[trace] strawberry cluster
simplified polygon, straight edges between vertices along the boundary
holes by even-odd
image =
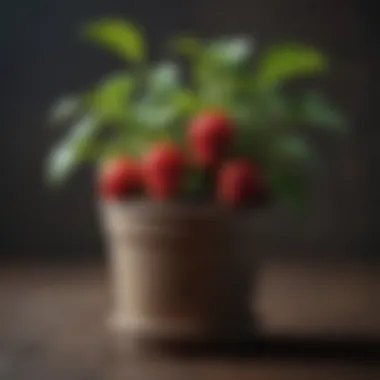
[[[232,155],[232,146],[236,131],[234,124],[230,117],[223,111],[211,109],[199,113],[189,124],[187,130],[187,150],[182,149],[173,142],[163,141],[156,142],[139,160],[124,156],[111,159],[105,162],[100,170],[99,184],[101,197],[119,199],[133,194],[143,188],[149,197],[159,200],[168,200],[178,194],[189,167],[194,165],[208,173],[213,173],[214,182],[214,193],[217,200],[226,205],[233,207],[238,207],[252,202],[256,204],[263,202],[268,195],[266,185],[259,166],[247,158]]]

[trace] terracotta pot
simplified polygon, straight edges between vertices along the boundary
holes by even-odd
[[[249,293],[251,281],[251,267],[240,250],[234,249],[233,239],[234,233],[234,219],[231,213],[219,207],[211,205],[188,205],[180,203],[155,203],[147,201],[135,202],[106,202],[101,205],[101,216],[109,253],[113,301],[111,325],[117,332],[134,334],[138,337],[175,340],[202,339],[216,334],[223,335],[235,333],[243,326],[242,321],[249,313]]]

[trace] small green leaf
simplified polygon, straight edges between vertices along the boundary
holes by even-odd
[[[56,102],[53,105],[50,112],[49,117],[50,122],[54,124],[63,124],[69,121],[79,113],[82,108],[83,104],[83,99],[78,96],[67,96],[60,99]]]
[[[115,18],[110,18],[91,22],[85,25],[83,32],[85,38],[99,45],[116,53],[123,58],[136,63],[140,63],[145,59],[146,53],[146,48],[143,34],[137,26],[130,22]]]
[[[150,139],[154,137],[159,138],[167,137],[171,134],[169,131],[177,121],[180,116],[185,112],[185,101],[180,80],[180,72],[178,68],[174,63],[168,62],[164,62],[155,66],[150,70],[147,78],[145,92],[141,98],[136,102],[133,108],[133,112],[136,118],[137,123],[141,126],[139,133],[146,136]]]
[[[177,116],[178,112],[174,104],[160,105],[155,105],[151,103],[145,102],[147,103],[142,103],[136,106],[136,116],[139,123],[149,129],[161,129],[167,127],[172,123],[174,118]]]
[[[152,69],[148,75],[147,91],[149,96],[162,96],[171,95],[173,91],[178,89],[181,85],[180,80],[180,71],[178,67],[175,63],[171,62],[164,62],[159,64]]]
[[[302,121],[312,126],[327,130],[328,131],[341,132],[345,132],[346,128],[347,122],[339,111],[338,111],[319,94],[314,92],[313,93],[309,93],[304,96],[301,106],[302,117]]]
[[[292,109],[290,101],[288,95],[283,95],[280,91],[272,90],[263,91],[254,95],[253,101],[256,112],[260,115],[262,119],[277,125],[278,123],[285,124],[290,121],[288,116],[291,116]]]
[[[276,46],[270,47],[263,55],[259,63],[257,71],[257,85],[260,89],[275,87],[281,85],[285,82],[302,77],[324,73],[327,68],[327,60],[325,56],[315,48],[300,44],[291,43],[287,43]]]
[[[215,64],[220,65],[224,67],[235,67],[239,65],[247,62],[251,56],[253,51],[253,44],[251,40],[247,38],[239,37],[241,38],[235,37],[236,38],[222,39],[218,40],[210,44],[205,53],[211,61],[212,60]]]
[[[47,171],[48,181],[51,184],[56,185],[62,182],[62,181],[69,173],[73,168],[76,162],[76,158],[72,151],[68,149],[64,144],[60,143],[52,152],[49,158]]]
[[[317,159],[314,151],[308,143],[303,139],[297,136],[283,136],[275,141],[269,153],[271,154],[271,158],[283,166],[296,167],[315,166]]]
[[[125,119],[125,115],[129,106],[129,101],[133,92],[135,89],[135,79],[131,75],[122,73],[120,74],[115,74],[107,78],[98,85],[92,95],[92,104],[93,110],[106,120],[113,121],[122,121]]]
[[[47,173],[48,181],[52,184],[59,184],[69,175],[76,165],[84,161],[88,158],[84,153],[88,153],[87,147],[90,145],[95,133],[98,129],[100,125],[99,120],[92,115],[87,115],[73,126],[68,136],[55,147],[48,158],[47,167]]]

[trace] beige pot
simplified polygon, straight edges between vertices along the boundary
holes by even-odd
[[[250,265],[238,250],[233,249],[233,219],[231,213],[219,207],[210,205],[188,205],[180,203],[157,203],[145,201],[134,202],[106,202],[101,205],[101,216],[109,253],[113,299],[113,310],[111,318],[111,325],[117,332],[133,334],[139,337],[173,339],[201,339],[214,334],[226,334],[226,330],[242,326],[241,317],[247,315],[251,270],[247,270]]]

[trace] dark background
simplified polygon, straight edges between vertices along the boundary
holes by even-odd
[[[160,40],[177,32],[192,31],[207,35],[223,33],[249,33],[256,37],[261,46],[272,41],[292,39],[314,44],[327,52],[332,60],[332,74],[322,84],[333,101],[347,113],[352,122],[352,133],[346,141],[324,142],[324,154],[329,162],[324,178],[317,178],[309,214],[302,225],[293,226],[287,217],[276,211],[261,227],[260,243],[262,251],[274,254],[293,253],[377,257],[380,246],[379,216],[380,212],[380,153],[377,149],[380,133],[377,108],[379,52],[376,2],[340,0],[209,0],[202,1],[146,0],[134,1],[120,0],[16,0],[0,3],[0,72],[1,116],[0,157],[1,167],[0,208],[1,212],[0,257],[93,257],[101,255],[101,243],[96,220],[90,170],[80,170],[60,191],[53,191],[44,185],[42,172],[43,162],[51,145],[59,135],[47,127],[46,113],[53,100],[62,94],[79,91],[122,63],[111,56],[79,42],[76,33],[78,27],[83,21],[106,15],[124,15],[146,26],[153,50],[153,57],[158,55],[157,45]]]

